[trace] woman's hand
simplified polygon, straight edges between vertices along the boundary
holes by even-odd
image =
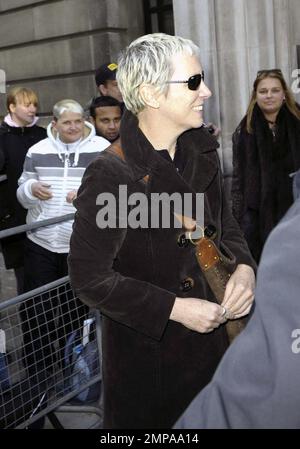
[[[229,280],[227,284],[223,301],[221,305],[227,309],[226,316],[229,319],[235,319],[247,315],[250,311],[254,300],[255,278],[254,270],[250,266],[243,264],[239,264]]]
[[[51,186],[48,184],[43,183],[38,181],[39,182],[34,182],[31,186],[31,191],[32,195],[41,200],[47,200],[51,198],[52,198],[52,193],[50,189]]]
[[[209,333],[226,321],[224,314],[224,307],[212,302],[203,299],[195,298],[176,298],[170,317],[170,319],[178,322],[190,329],[200,333]]]
[[[72,190],[70,191],[69,191],[66,197],[66,201],[69,203],[71,203],[76,199],[77,195],[77,190]]]

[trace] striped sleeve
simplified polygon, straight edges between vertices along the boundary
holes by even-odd
[[[31,186],[33,183],[38,181],[38,176],[33,165],[32,152],[29,150],[26,156],[24,163],[23,171],[18,181],[19,187],[17,191],[17,196],[18,200],[24,208],[29,209],[36,206],[36,205],[40,200],[31,194]]]

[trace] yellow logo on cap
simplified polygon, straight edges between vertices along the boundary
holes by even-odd
[[[114,63],[112,63],[107,66],[109,70],[113,71],[117,69],[118,67],[118,65]]]

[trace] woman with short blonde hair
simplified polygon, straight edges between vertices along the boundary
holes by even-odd
[[[82,302],[100,310],[103,318],[103,334],[104,428],[126,429],[139,428],[170,428],[197,392],[203,388],[211,378],[228,345],[228,340],[224,325],[226,309],[237,317],[247,315],[252,305],[254,281],[253,262],[245,242],[223,196],[221,171],[217,153],[218,143],[203,126],[203,105],[212,94],[205,82],[198,48],[190,41],[177,36],[153,34],[140,37],[127,47],[118,61],[117,81],[127,108],[122,118],[120,132],[120,144],[114,143],[87,168],[75,204],[77,210],[70,247],[69,266],[72,284]],[[197,263],[194,248],[185,234],[188,225],[182,215],[187,216],[192,229],[196,224],[197,193],[205,195],[204,213],[198,219],[214,225],[217,245],[226,244],[237,258],[237,267],[229,281],[225,307],[218,304]],[[189,211],[172,202],[175,195],[181,204],[187,196],[195,201]],[[106,202],[101,194],[110,199],[107,212],[112,217],[111,224],[104,221]],[[161,198],[161,210],[156,209],[150,198]],[[123,207],[121,198],[128,199],[129,208]],[[173,224],[175,215],[182,218],[182,223]],[[115,199],[119,207],[114,207]]]
[[[18,101],[24,104],[33,104],[36,108],[38,105],[38,97],[35,91],[29,88],[18,86],[16,86],[9,90],[7,94],[7,98],[6,103],[8,112],[12,112],[10,110],[10,106],[12,105],[16,105]]]

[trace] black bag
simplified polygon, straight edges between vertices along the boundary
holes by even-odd
[[[0,391],[3,391],[9,388],[10,387],[9,370],[8,372],[7,358],[6,354],[0,352]]]
[[[95,329],[91,330],[94,323],[94,318],[90,318],[85,320],[83,326],[83,336],[81,339],[79,330],[73,332],[69,337],[66,344],[64,354],[64,358],[67,387],[67,392],[74,391],[100,373],[100,357],[97,342],[95,338]],[[78,393],[72,400],[78,402],[93,402],[99,399],[101,392],[101,380],[86,389]]]

